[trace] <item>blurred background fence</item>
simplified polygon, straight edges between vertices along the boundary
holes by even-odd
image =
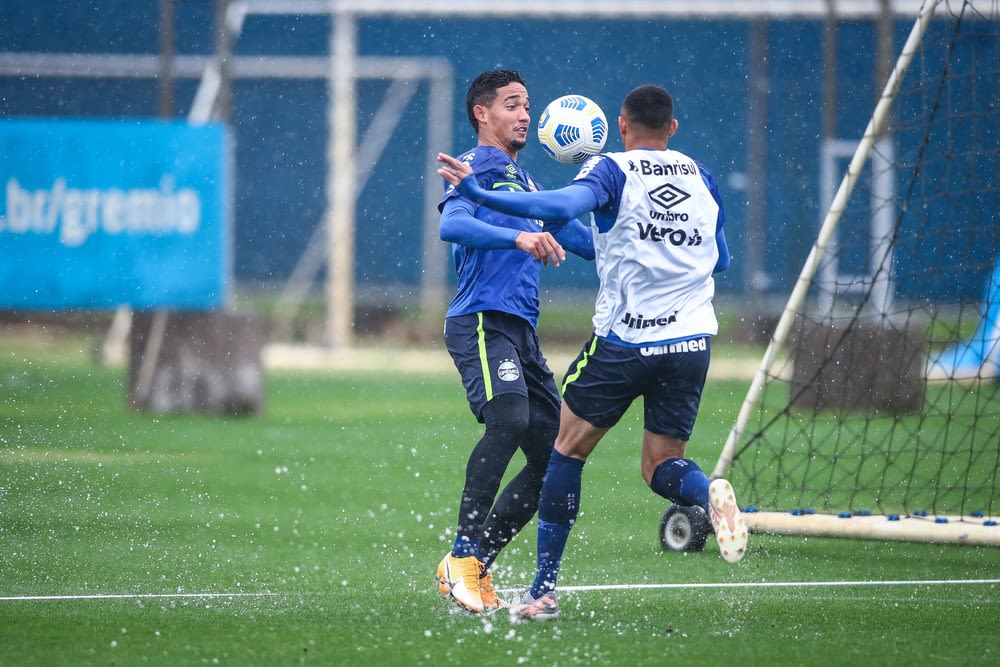
[[[673,93],[681,129],[671,146],[696,156],[716,175],[723,191],[733,266],[718,282],[720,299],[755,314],[771,312],[790,291],[824,214],[823,146],[861,136],[880,89],[921,3],[884,0],[709,1],[535,2],[450,2],[261,0],[87,0],[5,0],[0,28],[0,116],[7,118],[189,118],[193,123],[216,119],[228,124],[233,148],[231,267],[235,299],[268,312],[277,337],[342,343],[395,326],[408,338],[433,338],[449,296],[453,272],[443,243],[436,240],[437,179],[432,156],[439,150],[463,151],[476,141],[463,108],[466,86],[481,70],[501,67],[521,70],[537,110],[552,98],[572,91],[594,98],[612,119],[628,89],[645,82],[661,83]],[[584,311],[596,282],[591,264],[573,260],[542,278],[548,299],[557,302],[585,292]],[[984,280],[976,275],[965,285],[944,285],[931,274],[902,288],[927,299],[975,299]],[[532,140],[519,159],[547,188],[563,185],[575,171],[548,160]],[[314,307],[323,326],[296,325]],[[825,177],[835,185],[844,169],[833,168]],[[607,149],[621,148],[613,134]]]

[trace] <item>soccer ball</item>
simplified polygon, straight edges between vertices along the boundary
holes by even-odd
[[[558,162],[568,164],[580,164],[603,149],[608,133],[608,123],[600,106],[588,98],[581,95],[567,95],[558,98],[549,103],[539,118],[537,132],[541,145],[548,155]]]

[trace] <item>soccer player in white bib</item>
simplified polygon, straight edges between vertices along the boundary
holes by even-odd
[[[724,232],[725,211],[714,177],[700,162],[667,146],[678,126],[669,92],[654,84],[632,89],[623,102],[617,125],[626,151],[601,153],[587,161],[570,184],[557,190],[533,193],[485,191],[469,176],[469,168],[447,154],[439,154],[440,174],[468,199],[502,212],[554,220],[569,220],[591,211],[599,286],[593,321],[594,332],[570,367],[564,381],[559,433],[545,476],[538,507],[538,542],[536,578],[521,602],[510,607],[513,619],[550,620],[558,617],[557,577],[567,539],[579,513],[583,464],[607,431],[616,424],[636,398],[643,397],[644,423],[641,462],[643,477],[653,491],[675,503],[703,507],[709,516],[723,558],[733,563],[743,558],[749,533],[728,480],[710,480],[695,462],[683,456],[695,422],[710,360],[710,339],[719,329],[713,305],[714,274],[729,267],[730,258]]]

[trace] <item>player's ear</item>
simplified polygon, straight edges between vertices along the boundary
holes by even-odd
[[[473,114],[479,123],[483,123],[486,121],[487,113],[487,109],[482,105],[477,104],[473,106]]]
[[[618,118],[618,126],[620,135],[624,138],[626,135],[628,128],[628,123],[625,117],[620,115]]]
[[[678,119],[672,119],[668,133],[668,138],[672,137],[676,132],[678,128],[679,124]]]

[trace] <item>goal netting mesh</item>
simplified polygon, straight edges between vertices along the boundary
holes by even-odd
[[[733,479],[754,529],[780,532],[1000,544],[998,474],[1000,470],[1000,10],[997,2],[927,2],[921,11],[863,137],[855,141],[827,141],[820,150],[821,170],[834,178],[817,240],[779,323],[714,473]]]

